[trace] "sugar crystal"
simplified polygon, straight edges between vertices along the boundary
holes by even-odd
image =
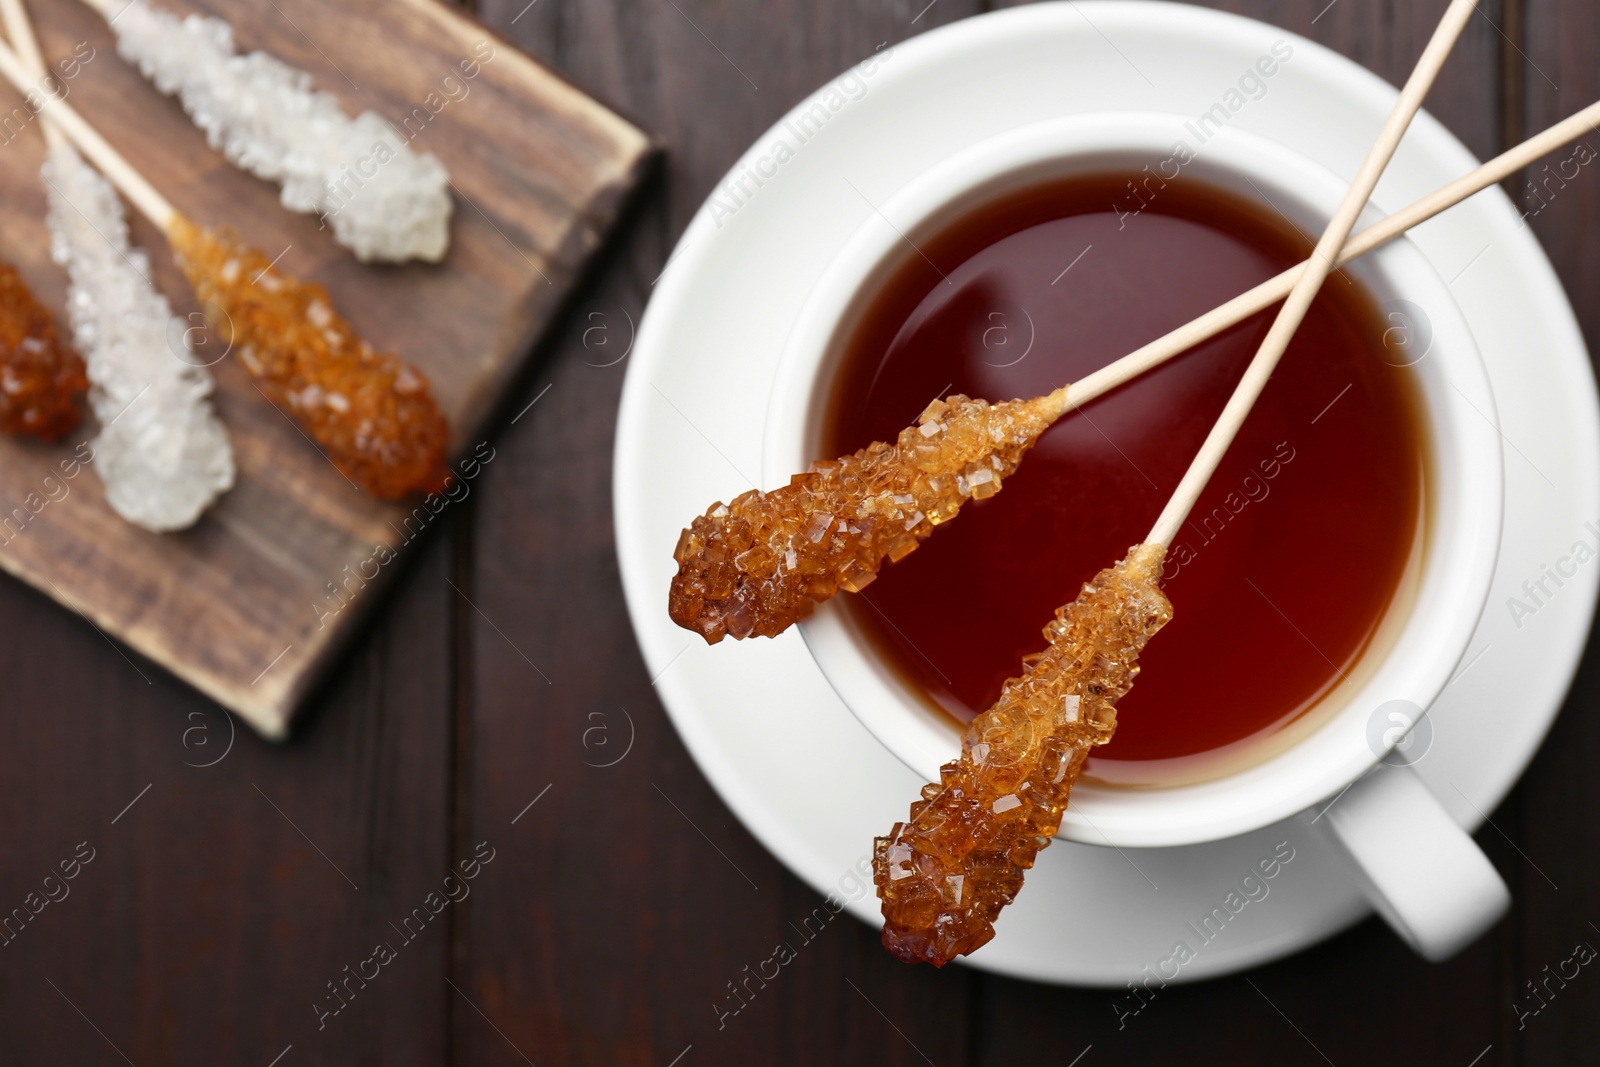
[[[54,442],[80,422],[76,399],[88,386],[83,360],[71,347],[61,341],[51,314],[42,306],[13,267],[0,262],[0,430],[13,435],[30,435]]]
[[[69,273],[68,312],[76,345],[86,357],[90,404],[101,428],[93,444],[95,468],[105,485],[108,504],[126,520],[155,531],[178,530],[192,525],[206,508],[234,483],[235,469],[230,441],[210,402],[213,381],[189,346],[187,324],[173,316],[167,300],[149,284],[150,266],[145,252],[130,246],[123,208],[110,184],[69,146],[52,147],[43,171],[48,193],[53,258]]]
[[[119,55],[136,66],[163,94],[177,95],[187,113],[231,163],[261,178],[281,185],[281,201],[288,210],[322,216],[337,239],[364,261],[441,260],[448,246],[451,204],[448,172],[433,154],[414,152],[390,122],[370,111],[351,119],[330,93],[312,90],[310,75],[260,51],[237,55],[231,25],[218,18],[190,15],[182,19],[140,0],[119,7],[111,26],[117,35]]]
[[[1022,887],[1024,873],[1057,831],[1071,791],[1091,747],[1109,742],[1116,726],[1115,704],[1131,687],[1138,672],[1137,658],[1150,637],[1171,619],[1171,605],[1156,584],[1166,549],[1154,543],[1134,546],[1125,559],[1086,582],[1076,601],[1059,609],[1044,634],[1050,645],[1043,653],[1028,658],[1023,675],[1007,680],[997,703],[972,721],[964,737],[961,757],[941,767],[941,782],[925,786],[908,819],[874,842],[874,880],[884,913],[883,943],[898,959],[940,966],[987,943],[994,936],[993,921]]]
[[[448,426],[423,375],[393,355],[376,351],[333,311],[328,294],[319,286],[280,274],[264,254],[225,233],[202,229],[180,215],[174,222],[171,236],[178,262],[199,297],[221,313],[213,325],[223,334],[265,397],[298,423],[343,474],[378,498],[397,498],[412,492],[440,490],[444,484]],[[226,272],[229,263],[239,263],[241,270]]]
[[[840,589],[855,593],[874,580],[884,562],[903,559],[940,524],[952,519],[967,500],[991,497],[1017,468],[1027,450],[1061,412],[1061,392],[1044,397],[992,404],[958,395],[928,405],[918,425],[902,430],[895,444],[878,442],[839,460],[820,461],[786,485],[766,493],[751,490],[727,505],[717,503],[683,532],[674,555],[680,567],[671,587],[668,610],[673,621],[714,643],[726,636],[776,636]],[[754,545],[765,549],[759,560],[785,560],[784,567],[764,566],[759,572],[741,563]]]

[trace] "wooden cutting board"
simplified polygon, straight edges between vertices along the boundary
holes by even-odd
[[[377,110],[450,170],[455,191],[452,248],[442,264],[377,267],[360,264],[311,218],[281,209],[277,188],[235,170],[210,148],[175,100],[162,96],[117,56],[108,26],[78,0],[30,0],[47,61],[92,54],[68,83],[70,102],[187,214],[203,225],[227,224],[278,261],[279,270],[325,283],[339,309],[367,339],[424,369],[451,424],[461,494],[495,453],[486,437],[505,392],[655,152],[650,138],[476,23],[431,0],[277,0],[265,5],[232,0],[159,0],[169,11],[221,15],[233,22],[240,51],[264,49],[309,73],[350,112]],[[211,696],[269,737],[284,737],[293,713],[416,541],[455,503],[440,498],[381,504],[354,488],[253,386],[230,355],[214,364],[217,409],[233,436],[239,482],[192,530],[155,535],[122,521],[108,507],[92,463],[78,468],[70,459],[99,432],[91,417],[57,446],[0,438],[0,543],[0,566]],[[64,306],[65,276],[49,259],[38,127],[0,121],[0,250],[58,316]],[[133,239],[151,255],[157,284],[186,320],[196,305],[156,231],[136,220]],[[0,93],[0,113],[21,102],[10,90]]]

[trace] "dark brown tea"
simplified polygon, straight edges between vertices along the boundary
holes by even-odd
[[[1385,317],[1364,289],[1341,271],[1330,278],[1168,557],[1164,580],[1175,618],[1145,652],[1138,684],[1120,706],[1118,733],[1090,767],[1103,780],[1156,783],[1281,730],[1342,685],[1416,567],[1424,526],[1427,433],[1402,321]],[[1312,243],[1273,211],[1196,180],[1170,183],[1134,215],[1125,174],[1071,179],[1019,193],[971,214],[929,240],[885,284],[846,344],[819,454],[841,454],[896,435],[933,399],[955,392],[996,400],[1039,395],[1076,380],[1307,257]],[[1145,537],[1270,325],[1275,307],[1065,418],[1047,433],[997,497],[966,504],[960,515],[858,596],[842,598],[854,624],[912,686],[963,723],[990,706],[1026,655],[1045,647],[1039,630],[1087,579]]]

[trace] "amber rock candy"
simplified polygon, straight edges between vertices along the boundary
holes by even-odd
[[[996,704],[973,720],[965,734],[960,758],[941,767],[940,782],[926,785],[905,822],[895,824],[889,835],[874,840],[874,880],[885,920],[881,940],[902,961],[943,965],[986,944],[994,935],[993,922],[1022,886],[1024,873],[1058,830],[1069,793],[1092,746],[1108,743],[1116,727],[1116,702],[1129,691],[1139,670],[1137,660],[1149,637],[1171,619],[1171,605],[1157,584],[1165,547],[1140,543],[1122,561],[1096,575],[1043,631],[1050,647],[1025,659],[1025,673],[1007,681]]]
[[[223,313],[214,326],[231,344],[263,395],[296,421],[346,476],[376,497],[389,499],[443,488],[448,427],[423,374],[395,356],[374,350],[335,312],[324,288],[277,273],[266,256],[228,234],[204,229],[179,216],[172,228],[172,243],[180,265],[198,297]]]
[[[59,337],[53,319],[28,288],[18,272],[8,264],[0,263],[0,431],[15,435],[31,435],[53,442],[79,423],[80,415],[75,399],[89,387],[82,358]]]
[[[680,567],[670,586],[669,613],[673,621],[715,643],[726,637],[777,636],[839,590],[858,592],[874,580],[880,568],[909,554],[940,525],[952,519],[966,501],[993,496],[1017,468],[1026,452],[1063,411],[1065,389],[1047,396],[992,404],[958,394],[932,402],[894,444],[876,442],[850,456],[814,463],[810,470],[772,492],[748,491],[727,504],[717,503],[682,533],[674,555]]]

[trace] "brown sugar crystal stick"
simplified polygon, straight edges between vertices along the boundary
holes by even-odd
[[[77,425],[81,417],[76,400],[88,387],[85,365],[78,353],[61,339],[51,315],[28,288],[20,274],[10,264],[0,263],[0,431],[15,435],[31,435],[53,442]],[[21,0],[0,0],[0,13],[10,27]],[[41,96],[51,90],[42,81],[32,89]],[[60,136],[46,123],[46,138]],[[39,69],[44,64],[30,60],[29,67]]]
[[[1043,431],[1066,414],[1283,299],[1304,273],[1310,261],[1291,267],[1189,323],[1048,396],[993,404],[956,395],[934,403],[893,443],[875,443],[854,454],[820,462],[775,491],[745,493],[728,504],[716,503],[683,532],[674,555],[680,568],[672,583],[668,610],[673,621],[715,643],[725,637],[776,636],[839,591],[856,592],[875,579],[882,565],[902,559],[969,500],[994,495]],[[1600,103],[1593,104],[1348,239],[1335,262],[1341,266],[1600,126]],[[999,443],[987,436],[998,429]]]
[[[1024,674],[1007,682],[997,703],[974,719],[964,736],[961,756],[941,768],[940,782],[927,784],[906,819],[874,842],[874,880],[884,915],[883,944],[898,959],[940,966],[987,943],[994,936],[993,921],[1021,888],[1025,872],[1057,831],[1072,787],[1092,746],[1108,743],[1116,727],[1116,703],[1132,687],[1144,645],[1171,617],[1171,605],[1157,584],[1168,544],[1238,429],[1325,278],[1356,219],[1474,6],[1475,0],[1453,0],[1350,187],[1229,402],[1147,540],[1130,548],[1126,558],[1095,576],[1043,631],[1050,646],[1026,660]]]
[[[53,443],[78,424],[80,415],[76,400],[89,386],[83,361],[74,349],[60,338],[52,316],[32,293],[15,267],[0,261],[0,431],[17,436],[30,435]]]
[[[290,416],[347,478],[379,499],[442,488],[449,428],[424,375],[394,355],[375,351],[334,309],[325,289],[279,272],[269,258],[228,232],[204,228],[184,216],[74,110],[60,99],[48,98],[44,114],[168,240],[177,263],[200,299],[221,312],[214,324],[266,399]],[[26,68],[9,48],[0,44],[0,74],[25,94],[31,87]]]

